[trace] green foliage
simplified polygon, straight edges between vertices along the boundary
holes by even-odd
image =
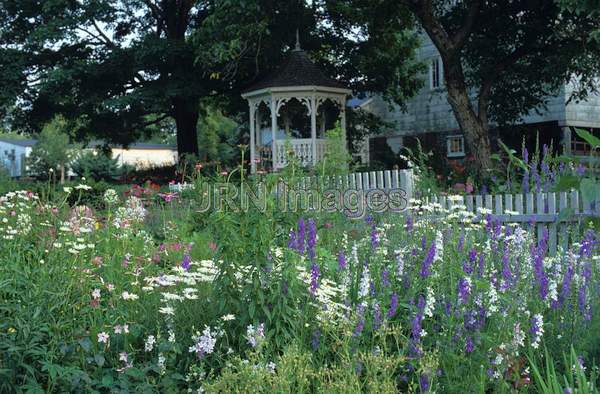
[[[219,163],[224,166],[229,167],[233,166],[239,152],[236,146],[239,139],[239,125],[233,120],[223,115],[222,112],[212,107],[208,107],[204,116],[199,119],[198,124],[199,136],[198,140],[199,148],[199,158],[203,163],[212,162]]]
[[[113,158],[102,152],[90,151],[86,151],[77,156],[72,165],[72,170],[79,176],[98,181],[101,180],[114,180],[119,178],[131,170],[129,166],[120,164],[118,158]]]
[[[53,120],[46,124],[39,135],[37,144],[33,146],[31,154],[28,158],[28,164],[31,170],[31,174],[41,178],[51,178],[56,179],[57,174],[63,177],[71,158],[73,150],[75,147],[69,144],[68,123],[62,116],[56,116]]]
[[[544,361],[542,365],[537,364],[540,357],[528,356],[532,371],[533,381],[539,393],[548,394],[580,393],[583,394],[596,394],[600,392],[597,386],[598,378],[598,369],[595,365],[590,368],[584,366],[572,347],[569,353],[563,355],[563,361],[562,366],[566,367],[563,373],[557,372],[557,364],[546,349],[544,353]]]
[[[347,144],[345,136],[340,124],[338,121],[333,129],[327,131],[325,136],[326,152],[321,162],[316,165],[320,176],[342,175],[348,173],[349,165],[351,160],[351,156],[348,152]]]

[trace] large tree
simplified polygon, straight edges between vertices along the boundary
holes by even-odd
[[[198,154],[197,127],[201,100],[211,97],[231,108],[246,110],[239,96],[240,90],[276,65],[293,44],[296,28],[300,31],[302,45],[319,64],[357,90],[381,92],[400,101],[413,93],[418,86],[415,64],[411,61],[416,40],[404,32],[411,27],[407,12],[392,21],[384,20],[359,39],[347,36],[343,21],[326,1],[250,0],[0,0],[0,81],[4,83],[0,96],[0,110],[17,107],[11,113],[13,124],[35,129],[59,112],[70,119],[77,135],[83,137],[90,133],[116,143],[128,143],[162,122],[170,120],[176,124],[178,152]],[[331,15],[337,16],[335,27],[330,23]]]
[[[588,92],[597,73],[599,56],[589,55],[596,50],[596,44],[589,41],[589,32],[599,28],[600,20],[586,14],[561,9],[559,5],[550,0],[523,0],[501,1],[473,0],[465,1],[443,0],[380,0],[366,3],[367,9],[387,9],[386,18],[393,19],[405,12],[398,4],[402,4],[412,12],[441,55],[448,101],[474,155],[480,174],[484,176],[492,166],[490,142],[490,123],[510,124],[531,111],[542,108],[548,96],[556,93],[559,87],[575,76],[582,92]],[[365,5],[364,0],[339,0],[343,3]]]
[[[82,1],[64,0],[39,1],[31,0],[4,0],[0,6],[0,22],[2,29],[0,44],[2,55],[0,73],[10,89],[0,97],[7,104],[18,96],[21,117],[29,126],[41,123],[57,112],[78,120],[79,130],[102,134],[114,142],[128,143],[147,127],[170,117],[176,124],[179,153],[197,154],[197,125],[200,98],[214,94],[236,77],[236,63],[247,53],[254,34],[262,28],[255,2],[176,0],[129,0],[125,1],[91,0]]]

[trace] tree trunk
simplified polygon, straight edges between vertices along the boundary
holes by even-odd
[[[492,168],[491,149],[489,134],[489,126],[487,122],[482,120],[475,111],[469,96],[468,90],[464,81],[462,68],[460,64],[444,64],[445,79],[448,95],[448,102],[452,108],[460,128],[464,132],[467,145],[473,157],[477,172],[479,176],[485,178],[489,177]]]
[[[199,151],[198,146],[198,140],[197,125],[199,114],[198,103],[195,102],[191,103],[187,100],[183,99],[173,99],[174,115],[177,131],[177,147],[180,160],[187,156],[191,155],[198,156]]]

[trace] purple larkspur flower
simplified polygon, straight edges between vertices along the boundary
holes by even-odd
[[[376,226],[373,222],[371,229],[371,231],[370,236],[372,249],[375,250],[379,244],[379,235],[376,228]]]
[[[478,269],[478,273],[481,278],[484,275],[485,271],[485,255],[484,253],[480,253],[479,256]]]
[[[424,311],[426,303],[424,297],[421,295],[419,295],[417,306],[417,311],[413,320],[411,328],[412,339],[419,343],[421,335],[422,329],[422,322],[424,315]]]
[[[460,302],[463,303],[467,303],[469,296],[471,292],[471,284],[469,280],[464,277],[459,279],[457,286],[458,297]]]
[[[295,249],[297,245],[296,237],[296,233],[292,228],[289,233],[288,248],[293,249]]]
[[[464,244],[465,238],[464,233],[461,233],[461,237],[460,235],[458,242],[457,249],[459,253],[463,251]]]
[[[398,301],[398,297],[397,293],[393,292],[391,296],[389,310],[388,308],[387,315],[388,319],[392,318],[396,315],[398,307],[399,302]]]
[[[314,351],[315,351],[319,348],[320,344],[320,341],[321,333],[319,329],[316,329],[313,333],[311,341],[311,346],[313,350]]]
[[[545,252],[547,248],[547,243],[549,236],[547,229],[544,229],[544,232],[542,238],[538,243],[537,248],[533,247],[534,259],[533,257],[534,267],[534,275],[537,280],[539,288],[540,298],[543,300],[545,300],[548,294],[548,289],[549,285],[547,276],[544,269],[544,262]]]
[[[583,164],[579,163],[576,169],[576,174],[581,177],[585,175],[586,171],[586,167]]]
[[[435,241],[432,241],[425,258],[422,264],[420,273],[421,277],[426,278],[431,275],[431,266],[435,257],[436,250]]]
[[[428,392],[430,388],[430,384],[428,375],[426,374],[421,374],[419,381],[421,389],[421,392]]]
[[[463,272],[468,275],[472,274],[473,273],[476,260],[477,256],[477,252],[475,248],[473,248],[469,251],[468,256],[468,261],[463,262]]]
[[[310,261],[314,260],[316,254],[315,250],[317,234],[315,221],[311,218],[308,222],[308,228],[309,232],[308,236],[307,245],[308,254]]]
[[[384,287],[388,287],[391,283],[389,277],[389,271],[386,269],[384,269],[381,274],[381,278],[382,284]]]
[[[364,329],[365,325],[364,312],[364,307],[361,305],[359,305],[358,310],[358,316],[359,316],[357,324],[354,329],[353,332],[353,337],[359,337]]]
[[[473,340],[469,335],[466,339],[465,349],[466,353],[472,353],[474,349],[474,342]]]
[[[525,147],[523,147],[522,156],[523,160],[527,166],[528,163],[529,165],[529,153],[527,148]]]
[[[188,271],[190,267],[191,263],[191,258],[188,253],[184,254],[181,266],[185,271]]]
[[[573,278],[575,269],[573,264],[571,263],[564,274],[559,297],[559,305],[562,306],[570,294],[571,289],[571,285]]]
[[[412,216],[408,216],[406,220],[406,229],[408,232],[412,232],[414,227],[414,222]]]
[[[527,170],[525,170],[523,177],[522,183],[522,187],[523,193],[529,193],[530,189],[529,182],[529,171]]]
[[[347,263],[344,251],[342,250],[341,249],[338,253],[338,268],[341,272],[341,270],[345,270],[347,267]]]
[[[381,328],[383,322],[383,318],[381,308],[379,304],[376,302],[373,306],[373,329],[378,331],[380,327]]]
[[[541,191],[541,177],[537,169],[537,167],[534,167],[533,171],[533,175],[535,186],[536,193],[540,193]]]

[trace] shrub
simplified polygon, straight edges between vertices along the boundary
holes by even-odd
[[[85,152],[78,156],[72,164],[73,171],[78,175],[89,179],[93,179],[97,181],[102,180],[114,180],[119,178],[133,168],[127,165],[120,165],[117,158],[112,158],[108,155],[101,152]]]

